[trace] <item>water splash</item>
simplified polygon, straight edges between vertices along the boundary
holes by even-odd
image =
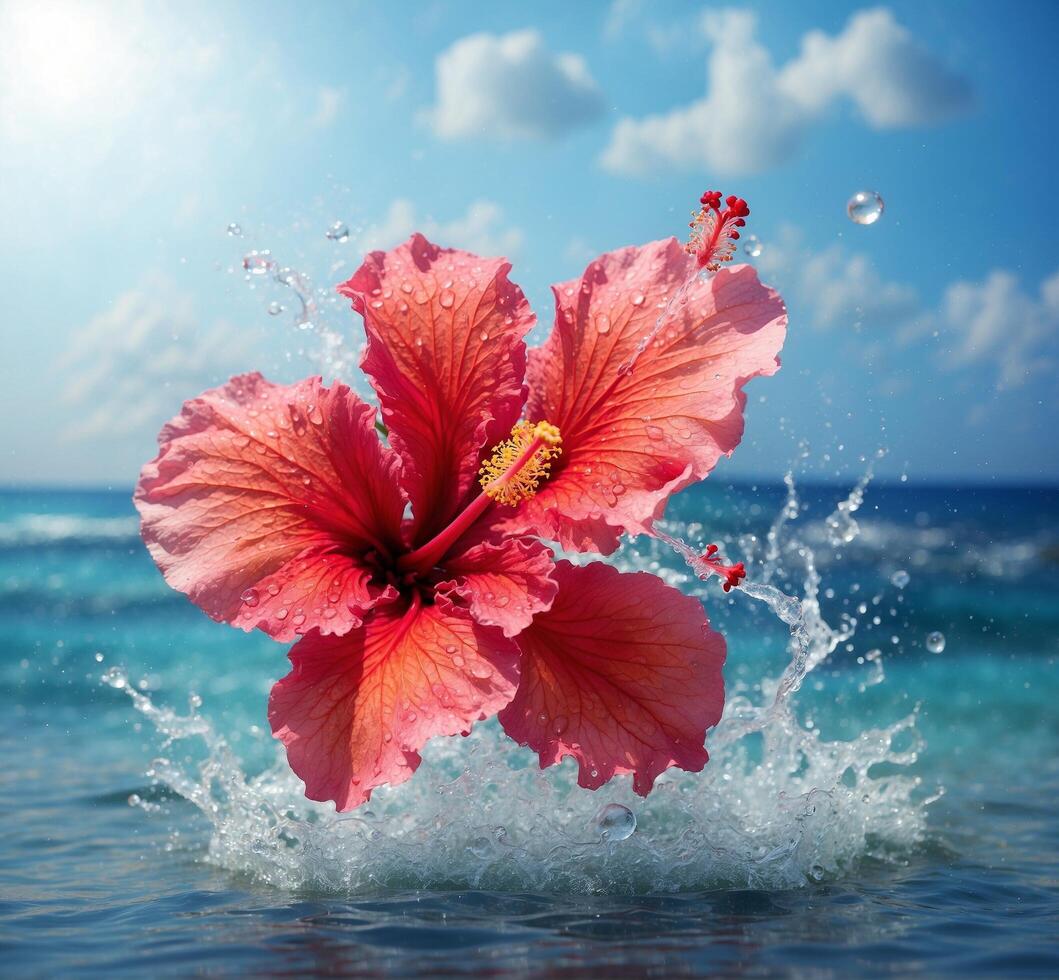
[[[859,525],[852,516],[862,505],[866,489],[873,476],[873,467],[870,463],[865,473],[852,489],[846,499],[838,503],[835,509],[826,519],[829,542],[835,548],[851,543],[860,533]]]
[[[342,324],[332,327],[331,316],[340,305],[333,290],[316,288],[307,274],[291,266],[280,265],[269,250],[253,250],[244,257],[242,265],[251,286],[257,287],[255,280],[267,279],[289,291],[296,301],[291,308],[293,325],[299,332],[314,335],[314,342],[298,352],[306,355],[325,377],[348,381],[353,377],[361,351],[353,348],[347,343],[348,326]],[[279,316],[288,308],[276,299],[268,304],[267,311],[270,316]],[[335,238],[336,241],[348,241],[349,230],[340,222],[345,231],[346,238]]]
[[[923,837],[926,815],[918,778],[906,771],[920,750],[914,713],[885,727],[867,728],[848,741],[829,741],[797,711],[797,694],[803,683],[857,627],[848,615],[834,628],[823,619],[818,600],[820,581],[813,550],[790,531],[800,511],[792,479],[787,500],[751,568],[751,581],[732,593],[763,604],[789,632],[789,661],[778,676],[730,690],[722,721],[706,740],[712,759],[702,773],[667,772],[646,801],[634,796],[625,777],[594,793],[576,787],[576,768],[569,762],[541,773],[532,754],[512,745],[494,721],[477,726],[468,739],[435,739],[426,747],[422,766],[410,783],[377,791],[370,804],[345,815],[307,799],[280,752],[265,771],[250,776],[193,700],[186,716],[158,706],[112,667],[103,679],[128,695],[164,738],[163,753],[151,766],[152,779],[195,805],[209,823],[208,861],[283,888],[316,887],[350,894],[393,888],[471,888],[569,893],[639,893],[723,887],[787,888],[842,875],[865,857],[885,860],[906,853]],[[674,546],[696,575],[697,550],[684,541],[690,525],[670,526],[665,544],[655,539],[627,544],[614,560],[622,568],[654,570],[677,582],[682,574],[660,560],[658,548]],[[865,659],[861,691],[883,681],[881,654]],[[772,583],[794,577],[803,583],[803,595],[789,595]]]

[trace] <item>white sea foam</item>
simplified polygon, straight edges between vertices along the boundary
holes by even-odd
[[[787,668],[750,689],[731,689],[722,721],[706,740],[712,759],[702,774],[666,773],[646,801],[633,795],[628,780],[619,778],[595,793],[577,788],[571,762],[541,773],[532,755],[503,737],[495,721],[477,726],[469,738],[436,739],[425,748],[422,767],[408,784],[378,790],[369,804],[346,815],[307,800],[281,755],[267,771],[249,777],[217,729],[193,707],[186,716],[158,707],[113,668],[103,679],[126,692],[166,741],[151,778],[193,803],[209,821],[210,835],[203,852],[210,862],[284,888],[308,887],[350,893],[397,887],[510,889],[552,892],[652,892],[728,886],[784,888],[842,875],[859,860],[905,854],[924,836],[926,796],[908,769],[920,747],[913,714],[882,728],[866,728],[849,741],[828,741],[795,711],[799,688],[856,628],[850,617],[833,627],[823,620],[817,600],[820,578],[812,549],[790,531],[800,512],[791,482],[789,498],[736,600],[763,603],[791,633]],[[620,566],[663,571],[672,581],[689,578],[659,559],[658,541],[628,544],[615,560]],[[602,837],[595,817],[604,803],[622,803],[636,815],[636,831],[620,842]],[[861,691],[883,679],[881,659],[873,657],[864,665]],[[785,595],[774,583],[794,576],[804,583],[802,596]],[[670,537],[686,559],[697,553],[678,536],[688,528],[670,528]]]
[[[139,541],[138,520],[134,517],[88,517],[76,514],[22,514],[9,521],[0,522],[0,547],[46,545],[80,543],[102,544]]]

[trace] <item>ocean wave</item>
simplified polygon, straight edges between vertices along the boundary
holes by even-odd
[[[920,569],[962,577],[969,573],[994,578],[1021,578],[1029,576],[1047,566],[1055,566],[1059,557],[1059,539],[1047,532],[999,540],[977,528],[958,524],[911,526],[880,518],[862,518],[857,520],[858,532],[854,539],[835,547],[834,530],[827,520],[807,521],[800,532],[805,542],[818,550],[818,564],[823,569],[842,561],[872,566],[882,570],[904,568],[911,572]]]
[[[78,514],[58,514],[28,513],[0,523],[0,549],[14,549],[45,546],[64,546],[68,547],[133,544],[139,541],[139,525],[137,517],[91,517]]]

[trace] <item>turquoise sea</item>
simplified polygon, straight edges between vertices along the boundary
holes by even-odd
[[[666,778],[646,802],[617,782],[593,794],[573,788],[568,767],[540,775],[526,751],[502,746],[494,728],[435,744],[414,780],[346,816],[302,801],[296,782],[277,761],[264,714],[268,687],[287,670],[284,646],[213,623],[164,583],[141,545],[128,491],[12,490],[0,493],[0,688],[6,709],[1,729],[0,943],[6,976],[569,974],[581,976],[786,975],[802,977],[908,975],[1046,976],[1059,974],[1059,684],[1059,495],[1054,488],[868,486],[860,509],[836,510],[851,488],[807,486],[785,513],[786,488],[710,482],[672,503],[673,530],[692,539],[721,541],[730,557],[750,556],[750,578],[809,602],[777,605],[796,631],[763,602],[692,580],[676,553],[641,542],[619,554],[617,562],[657,570],[702,595],[715,624],[728,635],[729,714],[708,741],[713,758],[703,775]],[[629,807],[637,830],[621,841],[602,833],[594,815],[607,802]]]

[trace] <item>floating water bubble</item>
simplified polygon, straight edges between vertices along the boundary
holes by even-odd
[[[939,654],[944,651],[946,644],[946,639],[943,633],[939,631],[932,631],[927,635],[925,643],[927,650],[933,654]]]
[[[756,235],[751,234],[745,237],[743,248],[744,252],[750,257],[757,258],[763,253],[763,247],[759,239]]]
[[[328,239],[340,243],[345,243],[349,241],[350,233],[348,226],[345,222],[339,220],[332,223],[327,230],[325,234]]]
[[[237,223],[232,222],[228,224],[226,231],[229,237],[238,237],[242,236],[242,227]]]
[[[903,589],[910,583],[910,576],[908,572],[902,569],[902,570],[895,571],[891,577],[891,582],[896,588]]]
[[[599,810],[594,818],[593,825],[603,839],[610,841],[622,841],[627,839],[636,831],[636,818],[634,813],[626,806],[616,803],[608,803]]]
[[[870,225],[876,223],[882,215],[885,206],[883,199],[876,191],[864,190],[855,193],[847,203],[847,212],[850,219],[855,223],[861,225]]]
[[[270,316],[277,316],[284,312],[285,308],[279,301],[273,301],[268,304],[267,311]]]
[[[264,276],[274,272],[276,265],[269,250],[253,250],[244,256],[242,263],[244,270],[249,274],[255,276]]]

